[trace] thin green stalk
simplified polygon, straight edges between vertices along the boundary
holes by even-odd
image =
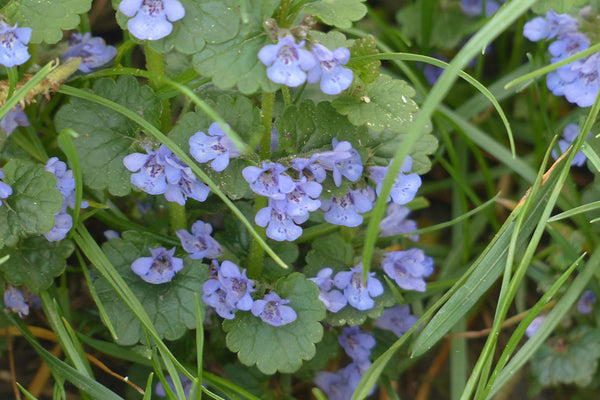
[[[261,160],[266,160],[270,158],[271,154],[271,134],[273,110],[275,98],[275,93],[263,92],[261,116],[261,121],[263,128],[263,134],[260,143],[260,156]],[[264,250],[255,236],[252,241],[248,258],[248,276],[255,279],[259,278],[261,274],[264,257]],[[257,196],[254,207],[255,214],[261,209],[267,206],[267,198],[262,196]],[[265,240],[266,236],[265,229],[258,227],[256,229],[261,239]]]
[[[290,0],[281,0],[280,4],[277,18],[277,22],[280,27],[287,27],[287,19],[290,9]]]
[[[149,73],[148,79],[150,85],[155,91],[159,89],[166,75],[163,55],[153,50],[148,44],[144,46],[146,61],[146,66]],[[185,205],[181,205],[175,202],[169,202],[169,215],[171,223],[171,230],[174,232],[178,230],[187,228],[187,222],[185,209]],[[161,130],[166,136],[172,128],[171,109],[169,99],[162,99],[160,103],[161,105]]]

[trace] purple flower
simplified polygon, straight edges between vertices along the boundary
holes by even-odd
[[[56,189],[63,195],[63,203],[60,211],[54,214],[55,223],[52,229],[44,235],[49,242],[63,240],[72,227],[72,218],[67,212],[67,207],[75,208],[75,182],[72,171],[67,169],[67,165],[56,157],[52,157],[46,162],[45,170],[54,174],[57,180],[57,184]],[[87,208],[89,204],[83,200],[80,205],[80,208]]]
[[[405,204],[413,200],[422,182],[420,176],[415,173],[408,173],[412,168],[412,159],[409,155],[404,161],[398,174],[392,186],[388,200],[392,199],[394,203],[401,205]],[[377,166],[369,167],[370,178],[376,185],[376,193],[379,195],[386,175],[390,166],[387,167],[383,167]],[[389,160],[391,165],[393,160]]]
[[[283,172],[287,170],[283,165],[276,163],[270,163],[263,161],[263,168],[249,166],[243,169],[242,174],[245,180],[249,183],[251,188],[255,193],[277,200],[285,199],[287,194],[295,190],[296,186],[293,180]]]
[[[267,227],[266,231],[266,235],[270,238],[277,241],[282,241],[286,240],[290,241],[294,241],[302,235],[302,228],[296,225],[305,222],[308,218],[308,214],[300,216],[293,217],[289,215],[283,210],[278,209],[275,205],[273,200],[269,198],[268,206],[258,211],[255,217],[255,221],[258,226]]]
[[[338,336],[338,341],[347,354],[353,361],[358,362],[368,360],[371,353],[371,349],[375,346],[376,342],[374,337],[371,333],[362,331],[358,326],[343,327],[343,335]]]
[[[332,141],[333,151],[318,153],[316,160],[327,170],[333,171],[333,178],[336,186],[340,186],[342,176],[353,182],[357,181],[362,174],[363,168],[361,157],[359,153],[354,149],[350,143],[346,141],[338,142],[337,138],[333,138]]]
[[[581,296],[577,304],[577,309],[579,313],[584,314],[590,314],[593,309],[593,305],[596,301],[596,297],[591,290],[585,290]]]
[[[371,210],[373,206],[374,196],[372,188],[368,187],[366,189],[360,190],[349,190],[348,195],[339,198],[333,197],[329,200],[322,200],[321,205],[321,209],[325,211],[324,217],[327,222],[337,225],[341,225],[351,227],[359,226],[363,222],[363,218],[359,213],[363,213]]]
[[[319,271],[316,277],[309,279],[317,285],[320,291],[319,298],[324,304],[327,310],[336,313],[347,305],[347,300],[343,294],[339,290],[333,289],[334,283],[331,277],[333,270],[329,266]]]
[[[215,309],[218,315],[226,319],[233,319],[235,311],[240,310],[249,311],[252,307],[254,302],[249,293],[254,292],[253,281],[248,279],[244,269],[241,273],[238,266],[227,260],[222,263],[220,267],[217,265],[218,270],[215,277],[204,283],[203,290],[203,301]]]
[[[218,279],[225,294],[225,300],[228,306],[232,308],[248,311],[252,308],[253,300],[249,294],[255,291],[252,281],[247,278],[245,268],[241,273],[238,265],[226,260],[222,262],[222,263],[218,271]]]
[[[533,320],[526,329],[525,334],[529,338],[533,336],[546,319],[546,315],[540,315],[533,319]]]
[[[251,310],[253,315],[261,318],[264,322],[276,327],[288,324],[296,320],[297,316],[296,312],[291,307],[284,305],[290,303],[290,300],[286,299],[282,299],[274,292],[270,292],[261,300],[255,300]]]
[[[433,259],[425,255],[423,251],[416,248],[403,251],[395,251],[384,254],[384,259],[382,265],[384,272],[398,284],[402,289],[424,292],[426,288],[425,278],[432,274],[433,270]]]
[[[125,156],[123,160],[124,165],[129,171],[133,172],[140,171],[131,175],[131,182],[146,193],[154,195],[163,194],[167,189],[167,169],[172,181],[176,180],[178,173],[177,168],[170,167],[166,162],[166,158],[171,157],[172,152],[166,146],[162,145],[155,151],[146,148],[147,154],[135,153]]]
[[[294,190],[286,195],[285,199],[273,201],[274,207],[281,212],[283,212],[293,218],[308,216],[309,212],[319,209],[321,202],[318,198],[322,191],[322,186],[318,183],[314,181],[307,181],[306,177],[302,176],[300,181],[295,182],[296,186]]]
[[[168,201],[176,202],[180,205],[184,205],[188,197],[201,201],[205,201],[210,191],[208,186],[202,182],[195,176],[190,168],[186,165],[169,149],[165,145],[161,145],[155,152],[146,148],[147,154],[134,153],[124,157],[123,162],[128,171],[135,172],[131,177],[131,182],[146,193],[154,195],[163,194]]]
[[[400,337],[407,331],[417,322],[418,318],[410,313],[410,306],[406,305],[397,305],[393,307],[385,309],[382,315],[376,320],[374,325],[379,328],[392,331],[399,337]]]
[[[119,4],[119,9],[125,16],[132,17],[128,22],[128,29],[135,38],[142,40],[157,40],[167,36],[172,32],[173,27],[171,23],[181,19],[185,16],[185,10],[179,1],[175,0],[124,0]]]
[[[29,314],[29,305],[25,302],[25,298],[21,291],[14,287],[8,286],[4,292],[3,298],[5,306],[13,312],[18,313],[19,317],[23,318]]]
[[[65,61],[70,58],[79,57],[82,59],[78,69],[84,73],[90,73],[94,69],[103,66],[113,59],[117,52],[115,46],[107,46],[102,37],[92,37],[90,32],[83,34],[77,32],[72,34],[69,43],[69,47],[61,57]]]
[[[291,166],[294,170],[298,171],[301,175],[306,177],[310,180],[314,179],[316,182],[321,183],[326,179],[326,172],[324,168],[320,164],[316,163],[316,161],[319,155],[318,153],[314,153],[310,159],[302,158],[296,158],[291,160]],[[350,155],[348,152],[348,158]]]
[[[163,246],[155,249],[149,248],[152,257],[141,257],[137,259],[132,263],[131,268],[141,279],[149,283],[156,284],[160,284],[170,282],[173,278],[176,272],[180,271],[183,267],[183,259],[173,256],[175,252],[175,247],[167,251]]]
[[[218,315],[225,319],[234,319],[236,308],[229,305],[226,300],[227,293],[222,289],[221,284],[218,279],[208,279],[203,286],[203,294],[202,298],[204,303],[214,308]]]
[[[383,294],[384,290],[382,285],[379,280],[374,277],[375,273],[370,272],[365,283],[362,280],[362,264],[359,264],[349,271],[344,271],[338,272],[334,278],[334,282],[335,286],[342,290],[344,295],[352,307],[362,311],[371,309],[375,305],[374,300],[370,297],[377,297]]]
[[[28,120],[26,115],[19,104],[17,106],[9,111],[0,122],[0,126],[7,134],[9,137],[17,127],[22,126],[29,126],[30,124]]]
[[[559,139],[558,144],[561,154],[565,152],[567,149],[577,137],[579,134],[579,125],[575,123],[570,123],[565,126],[561,139]],[[580,167],[584,165],[587,159],[587,158],[581,149],[575,156],[572,161],[571,165],[575,166]],[[552,155],[554,159],[558,159],[559,155],[556,150],[552,150]],[[592,135],[591,132],[587,134],[589,138]]]
[[[13,27],[9,26],[6,22],[0,20],[0,63],[6,67],[11,67],[23,64],[30,58],[26,45],[29,41],[31,36],[32,30],[31,28],[18,28],[18,23]]]
[[[553,10],[549,10],[545,17],[537,17],[525,24],[523,29],[523,33],[525,37],[532,41],[538,41],[544,39],[551,39],[577,30],[578,21],[572,17],[566,14],[556,14]]]
[[[302,84],[306,81],[307,76],[306,72],[315,67],[316,61],[312,53],[302,48],[306,42],[302,41],[300,44],[296,44],[294,39],[291,34],[279,39],[278,43],[264,46],[258,53],[258,57],[263,64],[267,66],[267,75],[271,81],[291,87],[296,87]]]
[[[164,194],[166,199],[169,201],[175,202],[184,206],[188,197],[201,202],[205,201],[211,189],[204,183],[197,178],[190,168],[183,165],[179,171],[179,176],[171,182],[167,176],[168,184],[167,189]]]
[[[212,231],[212,227],[209,223],[205,223],[202,221],[196,221],[191,228],[191,234],[184,229],[175,231],[180,240],[183,248],[188,252],[191,259],[215,258],[223,254],[221,246],[211,235]]]
[[[193,383],[187,376],[180,374],[179,378],[183,388],[186,398],[189,398],[191,393],[192,383]],[[158,382],[155,387],[154,393],[160,397],[166,397],[166,392],[163,386],[162,382]],[[166,382],[172,391],[175,391],[175,386],[172,378],[170,375],[165,377]]]
[[[394,203],[389,203],[386,213],[386,217],[380,221],[381,237],[392,236],[408,233],[417,230],[417,223],[413,220],[406,219],[411,210],[407,207]],[[407,237],[413,241],[418,241],[420,235],[412,235]]]
[[[341,67],[349,62],[350,52],[347,48],[341,47],[336,49],[332,52],[323,45],[317,43],[312,45],[311,50],[318,63],[308,72],[307,81],[310,83],[315,83],[321,81],[320,85],[321,89],[325,94],[336,95],[347,89],[351,85],[353,78],[353,71],[347,68]]]
[[[0,182],[0,199],[5,199],[9,197],[13,192],[12,187],[6,183],[1,181]],[[0,170],[0,179],[3,179],[5,176],[1,168]],[[1,200],[0,202],[0,206],[2,206],[3,202]]]
[[[228,166],[230,158],[238,157],[240,153],[236,148],[229,138],[216,122],[210,125],[207,136],[204,132],[197,132],[189,139],[190,151],[191,155],[200,163],[205,163],[212,160],[211,167],[216,171],[222,171]]]

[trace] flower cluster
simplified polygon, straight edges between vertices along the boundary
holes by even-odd
[[[173,279],[175,273],[183,269],[183,259],[174,256],[175,248],[168,250],[162,247],[160,247],[155,249],[149,248],[152,257],[141,257],[135,260],[131,266],[132,271],[138,275],[143,280],[149,283],[158,284],[169,282]]]
[[[233,319],[237,310],[247,311],[252,309],[254,302],[250,294],[255,291],[252,281],[247,278],[245,270],[241,271],[237,265],[229,261],[225,260],[218,266],[213,278],[206,281],[203,287],[203,301],[208,305],[214,308],[219,316],[226,319]]]
[[[338,336],[338,341],[352,361],[349,365],[335,372],[322,371],[317,373],[315,377],[315,383],[319,388],[325,392],[330,400],[343,400],[351,398],[353,393],[364,374],[372,364],[369,358],[371,354],[371,350],[376,343],[372,333],[361,331],[358,326],[352,326],[343,328],[343,335]]]
[[[71,58],[78,57],[82,59],[78,69],[84,73],[91,73],[93,69],[101,67],[105,65],[113,59],[117,52],[115,46],[107,46],[103,39],[99,37],[93,37],[89,32],[84,34],[78,33],[73,33],[69,40],[69,47],[60,58],[65,61]]]
[[[579,134],[579,125],[575,123],[570,123],[565,126],[561,139],[558,140],[558,144],[561,154],[563,154],[576,138]],[[577,153],[573,159],[571,165],[575,166],[580,167],[584,165],[587,159],[584,153],[580,149]],[[552,151],[552,155],[554,159],[559,159],[559,154],[554,148]],[[591,132],[587,134],[589,138],[592,136]]]
[[[366,212],[372,208],[374,194],[370,196],[362,190],[350,190],[348,194],[342,198],[320,199],[322,188],[321,184],[326,178],[326,171],[332,171],[334,183],[340,187],[343,177],[354,183],[360,178],[363,170],[360,154],[346,141],[339,142],[335,137],[332,141],[333,150],[314,154],[309,158],[295,158],[290,161],[291,169],[296,171],[298,178],[294,179],[288,173],[288,168],[278,163],[263,162],[262,168],[251,166],[245,168],[242,172],[244,179],[250,184],[250,188],[257,194],[268,197],[268,205],[257,213],[255,220],[258,226],[267,227],[267,236],[275,240],[281,241],[285,240],[292,241],[301,236],[302,230],[299,225],[309,219],[309,213],[322,208],[325,212],[325,219],[329,222],[349,226],[359,226],[363,218],[356,212]]]
[[[4,182],[0,181],[0,199],[5,199],[9,197],[13,192],[13,190],[11,186]],[[5,175],[1,168],[0,171],[0,179],[2,179],[6,176]],[[0,202],[0,206],[2,206],[3,202],[1,200]]]
[[[422,249],[414,248],[404,251],[395,251],[386,253],[382,262],[382,267],[384,271],[389,277],[395,281],[397,285],[406,290],[411,290],[424,292],[426,288],[425,278],[432,274],[433,270],[433,258],[426,256]]]
[[[186,165],[163,144],[155,152],[147,148],[147,154],[137,153],[130,154],[123,159],[123,163],[128,170],[135,173],[131,175],[131,182],[146,193],[154,195],[164,194],[165,198],[169,201],[184,205],[188,197],[202,202],[206,199],[210,191],[207,185],[200,181],[194,174],[191,169]]]
[[[182,19],[185,15],[185,10],[181,3],[177,0],[123,0],[119,5],[119,9],[126,17],[132,17],[127,24],[128,29],[135,38],[142,40],[157,40],[166,37],[172,32],[173,28],[172,22]]]
[[[32,29],[27,27],[19,28],[17,23],[14,27],[9,26],[6,22],[0,20],[0,63],[6,67],[14,67],[22,64],[29,60],[30,56],[26,45],[28,44],[31,37]]]
[[[57,184],[56,189],[63,195],[63,203],[61,209],[54,215],[55,223],[52,229],[44,235],[49,242],[63,240],[72,227],[73,223],[71,215],[68,214],[67,207],[74,209],[76,200],[75,187],[75,182],[72,170],[67,170],[67,165],[56,157],[51,157],[46,164],[45,170],[54,174],[57,180]],[[80,205],[80,208],[87,208],[89,204],[83,200]]]
[[[229,164],[231,158],[236,158],[241,154],[230,139],[216,122],[213,122],[208,129],[208,135],[201,131],[197,132],[189,139],[190,153],[197,162],[204,163],[211,161],[211,167],[216,171],[223,171]]]
[[[332,51],[318,43],[312,44],[310,51],[304,49],[306,41],[302,40],[298,45],[292,35],[289,34],[278,39],[278,43],[265,46],[258,52],[258,57],[262,63],[268,67],[266,72],[269,79],[276,83],[283,84],[290,87],[297,87],[306,82],[311,83],[316,83],[320,81],[320,88],[325,94],[336,95],[347,89],[353,81],[353,71],[342,66],[349,62],[350,53],[348,49],[341,47]]]
[[[566,14],[558,14],[551,10],[543,17],[537,17],[525,24],[523,30],[523,35],[532,41],[547,40],[555,39],[549,46],[548,50],[551,55],[551,62],[557,62],[574,55],[590,47],[590,40],[588,36],[578,30],[580,24],[578,20]],[[564,96],[570,102],[576,104],[580,107],[587,107],[592,105],[600,87],[600,53],[596,53],[589,56],[581,58],[573,62],[561,67],[547,75],[547,86],[555,96]]]

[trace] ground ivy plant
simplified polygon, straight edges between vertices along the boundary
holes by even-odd
[[[544,386],[571,385],[593,387],[597,382],[598,347],[594,303],[597,295],[598,233],[591,220],[597,212],[595,173],[600,169],[595,122],[599,112],[598,3],[581,1],[417,1],[397,5],[359,0],[114,0],[110,2],[9,0],[0,2],[0,244],[0,332],[6,333],[14,397],[45,398],[45,390],[61,400],[77,389],[81,399],[162,398],[302,399],[423,398],[466,399],[486,399],[516,386],[517,371],[530,360],[532,396]],[[16,339],[32,346],[52,374],[31,384],[20,378]],[[446,361],[450,367],[449,379],[438,376]],[[58,343],[51,354],[39,340]],[[534,81],[545,74],[547,87]],[[485,343],[467,342],[485,336]]]

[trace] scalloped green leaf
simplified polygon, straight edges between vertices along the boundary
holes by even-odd
[[[245,94],[252,94],[261,89],[268,92],[274,92],[280,86],[267,79],[266,68],[257,57],[259,50],[266,45],[273,43],[263,31],[262,25],[265,19],[271,16],[279,2],[272,0],[255,1],[248,10],[246,23],[241,24],[239,34],[234,38],[225,42],[216,44],[207,44],[201,52],[195,54],[192,61],[195,70],[201,75],[211,77],[215,85],[222,89],[228,89],[237,86],[240,91]]]
[[[576,328],[564,338],[552,338],[549,343],[543,344],[533,356],[531,360],[532,371],[542,385],[576,384],[582,387],[590,384],[597,368],[600,355],[600,331],[588,326],[581,326]]]
[[[277,282],[275,290],[282,298],[292,300],[288,305],[297,312],[297,319],[292,323],[277,327],[265,323],[259,318],[248,312],[237,311],[235,319],[224,321],[223,328],[227,333],[226,340],[228,348],[232,351],[238,353],[239,360],[247,366],[256,365],[264,374],[273,374],[278,371],[284,373],[291,373],[300,368],[303,360],[309,360],[315,356],[315,344],[321,340],[323,333],[323,328],[319,321],[325,317],[325,309],[323,303],[318,299],[319,291],[316,285],[299,273],[293,273],[283,278]]]
[[[580,6],[586,4],[587,0],[538,0],[532,7],[533,11],[540,14],[544,14],[552,8],[556,13],[565,13],[575,6]]]
[[[58,43],[63,37],[63,30],[69,30],[77,27],[80,22],[80,18],[79,14],[86,13],[91,8],[92,0],[20,0],[10,2],[2,11],[7,20],[18,23],[20,27],[28,27],[32,28],[32,32],[30,43],[35,44],[43,42],[50,44]]]
[[[367,7],[363,4],[366,0],[321,0],[309,3],[304,6],[304,11],[320,20],[325,24],[344,29],[352,27],[352,22],[362,19],[367,14]]]
[[[364,83],[372,83],[380,74],[379,69],[381,65],[381,60],[359,61],[353,61],[353,58],[363,56],[377,54],[380,52],[376,47],[374,36],[369,34],[360,39],[356,40],[350,49],[351,57],[347,67],[352,69]]]
[[[121,114],[96,103],[78,98],[71,98],[70,102],[62,107],[55,116],[55,124],[58,131],[69,127],[80,135],[72,140],[80,159],[87,161],[81,164],[84,182],[88,186],[93,189],[102,190],[108,189],[111,194],[121,196],[128,194],[132,186],[130,179],[131,173],[123,166],[123,158],[128,155],[136,134],[140,130],[139,126]],[[93,93],[119,104],[137,113],[156,126],[159,124],[160,103],[156,98],[152,89],[147,86],[140,86],[137,80],[131,76],[123,76],[116,80],[105,78],[95,82],[93,86]]]
[[[275,127],[280,134],[279,145],[291,154],[305,153],[326,147],[331,148],[332,139],[336,138],[340,141],[349,141],[360,153],[368,139],[366,127],[353,125],[346,116],[341,114],[328,102],[321,102],[316,105],[310,100],[306,99],[299,106],[291,105],[286,107],[281,117],[275,121]]]
[[[240,17],[238,9],[238,2],[233,0],[218,1],[212,0],[180,0],[185,10],[185,16],[180,20],[173,22],[173,32],[163,39],[146,42],[152,49],[162,53],[166,53],[174,48],[182,53],[191,54],[201,51],[207,43],[221,43],[232,39],[238,34],[240,26]],[[129,18],[117,11],[117,23],[126,31]]]
[[[407,133],[419,108],[412,98],[415,94],[414,89],[402,80],[394,79],[386,75],[380,75],[376,80],[366,86],[363,94],[359,97],[346,94],[339,97],[332,102],[333,107],[340,113],[346,115],[352,124],[359,126],[364,125],[377,132],[387,130],[397,133]]]
[[[62,194],[56,189],[57,181],[52,173],[46,172],[43,165],[23,160],[10,160],[2,169],[5,175],[3,181],[12,187],[13,193],[8,198],[3,200],[3,204],[0,208],[0,248],[6,246],[15,246],[20,238],[32,235],[42,234],[51,230],[54,225],[54,214],[60,210],[63,202]]]
[[[7,247],[0,253],[0,257],[7,255],[11,255],[8,261],[0,265],[0,271],[4,276],[5,280],[13,286],[18,286],[23,284],[33,293],[37,293],[51,286],[54,282],[54,278],[62,274],[65,269],[67,264],[66,259],[73,253],[74,246],[71,240],[64,240],[57,242],[50,242],[44,237],[30,237],[22,241],[18,247]]]
[[[307,264],[304,269],[305,274],[309,277],[315,277],[320,270],[324,268],[329,267],[333,269],[334,273],[344,270],[348,270],[352,265],[354,253],[352,245],[346,241],[340,234],[333,234],[324,237],[319,240],[313,241],[312,248],[307,254],[305,260]]]
[[[187,330],[195,328],[195,294],[199,297],[202,308],[204,308],[201,298],[203,291],[203,284],[208,278],[208,267],[199,260],[184,259],[184,268],[176,274],[171,282],[156,285],[145,282],[131,270],[131,265],[137,258],[150,256],[149,247],[155,248],[160,246],[155,244],[153,240],[136,232],[123,232],[123,238],[113,239],[103,244],[102,249],[108,258],[136,296],[148,314],[161,338],[172,340],[180,338]],[[117,342],[122,345],[134,345],[144,338],[141,324],[115,291],[104,278],[99,278],[94,283],[97,293],[118,336]]]

